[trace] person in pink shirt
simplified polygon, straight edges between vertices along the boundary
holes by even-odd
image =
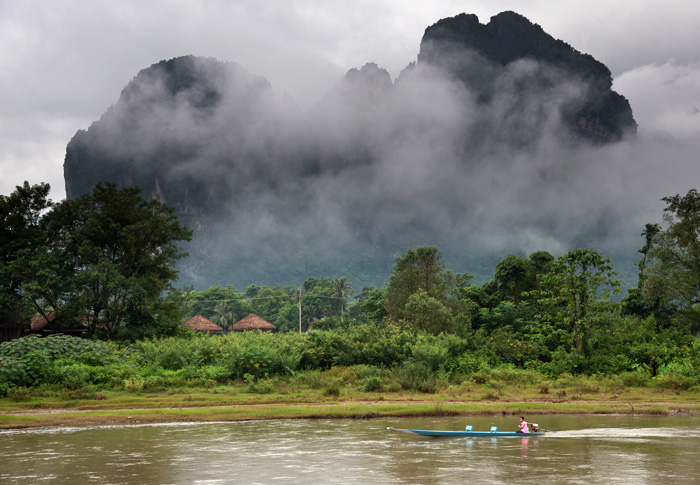
[[[525,418],[521,416],[520,419],[519,429],[518,429],[517,433],[527,433],[529,432],[528,423],[523,419]]]

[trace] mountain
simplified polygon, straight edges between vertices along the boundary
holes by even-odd
[[[618,142],[626,133],[635,133],[637,127],[629,104],[625,98],[612,90],[612,77],[608,68],[588,54],[583,54],[561,40],[556,40],[526,18],[514,12],[504,12],[492,17],[488,24],[481,24],[475,15],[464,14],[442,20],[425,30],[417,63],[428,63],[448,72],[474,90],[482,101],[492,100],[502,86],[500,80],[513,70],[521,69],[526,71],[527,86],[519,85],[521,102],[527,99],[527,88],[539,91],[556,89],[558,85],[574,82],[584,90],[562,106],[562,116],[571,131],[582,138],[598,143]],[[520,109],[523,105],[516,103],[512,106],[513,111]],[[523,77],[517,80],[523,84]]]
[[[625,221],[625,215],[596,198],[590,205],[568,198],[581,175],[593,165],[590,151],[619,142],[637,130],[628,101],[611,89],[611,73],[602,63],[553,38],[518,14],[504,11],[483,26],[473,14],[442,20],[426,29],[417,58],[393,82],[388,72],[373,63],[351,70],[311,109],[303,113],[288,96],[277,96],[269,82],[235,63],[189,56],[159,62],[139,72],[123,90],[117,102],[86,130],[79,130],[68,144],[64,167],[67,197],[74,198],[86,193],[99,181],[113,181],[119,186],[140,186],[145,197],[152,197],[174,206],[180,219],[196,231],[188,260],[181,265],[181,284],[202,287],[217,284],[299,284],[311,276],[347,276],[355,287],[383,285],[396,257],[410,247],[433,244],[442,249],[451,268],[489,278],[495,263],[509,253],[548,250],[556,253],[574,245],[601,243]]]

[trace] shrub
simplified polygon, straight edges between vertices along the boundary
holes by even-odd
[[[131,379],[126,379],[124,382],[124,386],[128,391],[133,392],[138,392],[142,391],[144,387],[145,382],[144,378],[136,377]]]
[[[632,387],[643,387],[647,386],[651,379],[651,375],[648,371],[640,369],[636,369],[638,370],[623,373],[619,375],[620,379],[625,386]]]
[[[362,386],[360,390],[367,392],[375,392],[381,390],[382,381],[380,377],[376,375],[374,375],[365,379],[365,381]]]
[[[324,382],[321,376],[320,371],[316,370],[305,372],[303,378],[306,383],[313,389],[319,389],[323,387]]]
[[[31,390],[27,387],[20,386],[16,387],[10,387],[7,393],[7,397],[14,401],[24,401],[30,399],[31,395]]]
[[[95,341],[63,335],[53,335],[42,338],[36,335],[32,335],[0,344],[0,382],[7,382],[18,386],[37,385],[51,375],[53,364],[59,360],[96,367],[108,365],[119,361],[119,353],[115,345],[107,342]]]
[[[653,378],[653,381],[656,386],[660,388],[678,391],[683,390],[687,390],[698,384],[698,379],[694,377],[689,377],[670,373],[657,376]]]
[[[340,382],[336,380],[329,381],[324,387],[323,394],[327,396],[332,396],[336,397],[340,395],[341,391],[341,386]]]
[[[84,387],[90,380],[90,367],[84,364],[69,364],[58,367],[55,371],[55,379],[66,388],[70,390],[75,390]]]
[[[414,390],[425,393],[433,393],[437,391],[438,387],[438,382],[435,375],[428,366],[424,363],[407,362],[394,370],[395,380],[406,390]]]

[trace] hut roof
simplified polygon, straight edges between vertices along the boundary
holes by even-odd
[[[33,316],[30,321],[30,328],[25,330],[28,332],[47,331],[76,332],[83,332],[87,330],[91,322],[97,321],[98,326],[105,327],[93,315],[84,315],[82,319],[82,327],[80,324],[75,328],[68,328],[58,327],[55,325],[57,316],[55,310],[47,314],[48,319],[40,314]]]
[[[53,322],[56,318],[56,314],[52,311],[47,315],[48,319],[45,317],[39,314],[36,315],[31,318],[31,327],[30,327],[32,331],[37,331],[42,329],[51,322]]]
[[[218,325],[217,325],[201,315],[194,315],[180,326],[194,329],[195,331],[208,332],[221,332],[223,329]]]
[[[277,330],[276,326],[267,321],[260,317],[254,314],[249,314],[249,315],[240,320],[230,328],[235,331],[248,330]]]

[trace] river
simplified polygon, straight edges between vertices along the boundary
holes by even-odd
[[[0,431],[0,484],[208,484],[387,484],[527,483],[670,484],[697,483],[700,478],[700,417],[576,416],[538,416],[532,419],[550,432],[541,437],[435,439],[388,431],[386,427],[432,429],[462,429],[469,423],[477,430],[486,430],[495,425],[501,430],[515,430],[517,417],[482,417],[390,418],[363,420],[291,420],[54,428]]]

